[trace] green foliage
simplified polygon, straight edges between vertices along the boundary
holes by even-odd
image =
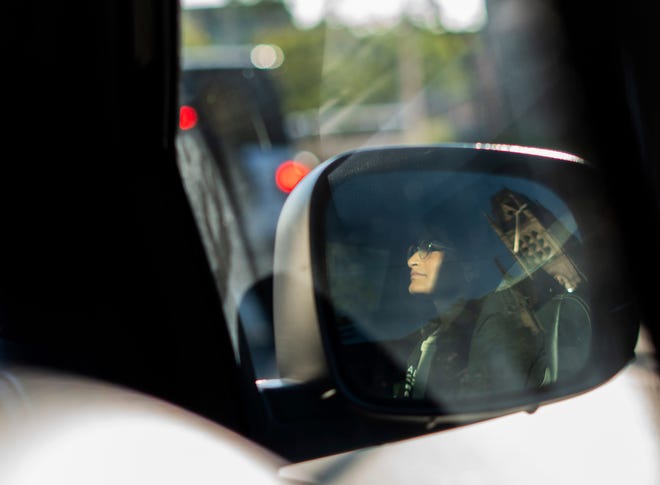
[[[323,53],[325,38],[325,28],[321,26],[307,30],[298,30],[290,24],[279,28],[260,32],[253,39],[254,44],[263,43],[278,45],[283,51],[285,56],[284,64],[278,69],[273,71],[273,75],[279,85],[283,99],[283,108],[285,112],[300,111],[319,108],[321,97],[320,88],[322,79]]]
[[[200,25],[197,18],[191,15],[184,15],[181,16],[181,45],[187,47],[195,47],[209,45],[212,43],[211,38],[207,30]]]
[[[290,111],[318,109],[324,106],[343,106],[351,104],[366,104],[393,103],[401,100],[401,74],[402,62],[410,62],[402,48],[402,42],[419,51],[419,67],[422,73],[419,88],[428,91],[441,91],[452,97],[462,98],[469,94],[470,83],[464,60],[470,51],[474,36],[452,34],[438,35],[418,28],[405,33],[399,28],[367,35],[358,35],[348,27],[331,27],[326,24],[321,24],[313,29],[300,31],[291,25],[263,32],[254,38],[254,43],[271,43],[279,45],[285,53],[285,64],[274,73],[281,87],[284,97],[285,110]]]
[[[398,80],[396,39],[390,34],[384,34],[358,37],[348,28],[330,28],[327,34],[329,38],[324,54],[323,95],[325,101],[333,105],[388,103],[398,101]]]
[[[183,17],[182,38],[184,46],[239,44],[275,44],[284,52],[284,64],[271,72],[281,94],[281,107],[286,115],[309,112],[309,119],[342,124],[341,130],[380,130],[384,124],[401,127],[400,122],[419,142],[451,140],[460,129],[455,112],[457,105],[473,103],[479,89],[474,76],[473,52],[479,41],[478,34],[447,34],[436,28],[430,29],[406,19],[387,28],[371,29],[356,29],[327,20],[310,29],[297,28],[283,2],[276,0],[255,0],[255,2],[230,2],[225,7],[185,13]],[[421,103],[421,110],[405,120],[401,118],[403,111],[415,103]],[[376,111],[359,109],[364,106],[374,107]],[[347,121],[351,127],[343,126]]]
[[[439,34],[404,21],[390,29],[370,32],[357,32],[347,27],[322,23],[311,29],[300,29],[295,27],[281,2],[270,0],[247,4],[233,1],[224,8],[184,13],[182,27],[182,39],[184,47],[218,43],[218,39],[231,43],[266,43],[279,45],[285,53],[285,63],[273,73],[283,94],[283,107],[286,112],[319,109],[323,106],[342,106],[350,104],[366,104],[393,103],[401,100],[401,67],[403,61],[411,63],[401,45],[408,45],[419,52],[419,68],[422,73],[419,88],[453,97],[464,97],[470,86],[463,61],[473,42],[473,35]],[[230,28],[238,32],[232,42],[227,37]],[[231,26],[237,23],[241,25],[240,29]]]

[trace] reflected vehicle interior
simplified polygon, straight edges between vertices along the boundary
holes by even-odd
[[[592,351],[594,341],[605,336],[616,306],[626,306],[626,291],[603,300],[601,288],[592,293],[592,282],[601,287],[612,278],[596,267],[604,260],[618,268],[623,251],[616,241],[604,242],[608,209],[596,173],[583,161],[537,157],[457,145],[429,147],[389,147],[360,150],[342,155],[321,176],[311,202],[312,257],[316,287],[321,289],[318,314],[328,337],[337,369],[349,394],[377,406],[409,406],[412,400],[446,414],[492,409],[493,400],[530,401],[542,388],[569,389],[572,384],[585,385],[585,365],[600,366]],[[594,324],[592,314],[593,301],[605,310]],[[561,184],[562,175],[573,174],[573,184]],[[528,173],[503,167],[520,163]],[[610,248],[598,257],[594,251],[598,245]]]
[[[330,293],[336,308],[342,342],[347,345],[365,340],[382,341],[382,349],[400,365],[412,350],[404,337],[416,329],[436,344],[433,350],[446,367],[445,382],[434,387],[441,400],[449,399],[450,387],[473,385],[479,390],[477,380],[490,381],[497,375],[496,392],[539,385],[570,377],[584,365],[589,352],[591,328],[588,307],[588,280],[580,268],[580,234],[572,214],[557,196],[535,183],[510,177],[469,174],[460,176],[429,172],[396,173],[371,177],[363,177],[334,192],[333,217],[328,217],[330,240],[327,250]],[[411,273],[417,266],[421,250],[416,250],[407,258],[405,247],[419,240],[441,243],[447,248],[432,252],[445,255],[433,286],[424,294],[409,294],[409,281],[430,278],[431,273]],[[390,187],[394,184],[412,196],[406,201],[391,198],[391,191],[384,190],[389,200],[403,207],[388,207],[377,216],[373,208],[361,204],[359,213],[349,197],[343,196],[342,188],[361,194],[375,186]],[[466,372],[479,375],[458,375],[467,363],[462,361],[480,356],[483,362]],[[470,345],[470,335],[477,330],[481,333],[497,333],[487,337],[488,341]],[[498,362],[485,362],[485,348],[497,353]],[[375,391],[389,387],[379,379],[370,379]],[[372,374],[372,362],[366,360],[366,369]],[[406,369],[411,365],[417,370],[418,362],[410,362]],[[357,231],[345,231],[348,224]],[[506,318],[508,322],[497,322],[497,318]],[[402,339],[398,346],[391,339]],[[418,375],[416,389],[422,384]],[[578,312],[567,317],[567,311]],[[497,343],[498,338],[510,341]]]

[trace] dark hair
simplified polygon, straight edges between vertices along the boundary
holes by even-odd
[[[488,240],[484,231],[489,229],[487,220],[475,197],[470,193],[453,194],[445,202],[436,205],[426,212],[422,221],[422,232],[424,237],[440,242],[455,249],[455,252],[450,259],[461,261],[472,261],[479,250],[480,245]]]

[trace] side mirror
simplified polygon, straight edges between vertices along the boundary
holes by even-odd
[[[623,243],[615,212],[596,168],[572,155],[523,147],[472,145],[370,148],[345,153],[315,168],[290,195],[279,217],[275,248],[274,297],[275,339],[278,365],[282,380],[296,385],[326,381],[361,412],[403,420],[421,416],[452,420],[528,409],[586,391],[604,382],[625,366],[632,357],[640,323],[629,284]]]

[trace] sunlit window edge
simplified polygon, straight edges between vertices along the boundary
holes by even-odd
[[[515,145],[499,144],[481,143],[477,143],[473,146],[478,149],[504,151],[508,152],[539,156],[547,157],[562,160],[578,163],[585,163],[585,160],[575,155],[569,153],[548,149]]]

